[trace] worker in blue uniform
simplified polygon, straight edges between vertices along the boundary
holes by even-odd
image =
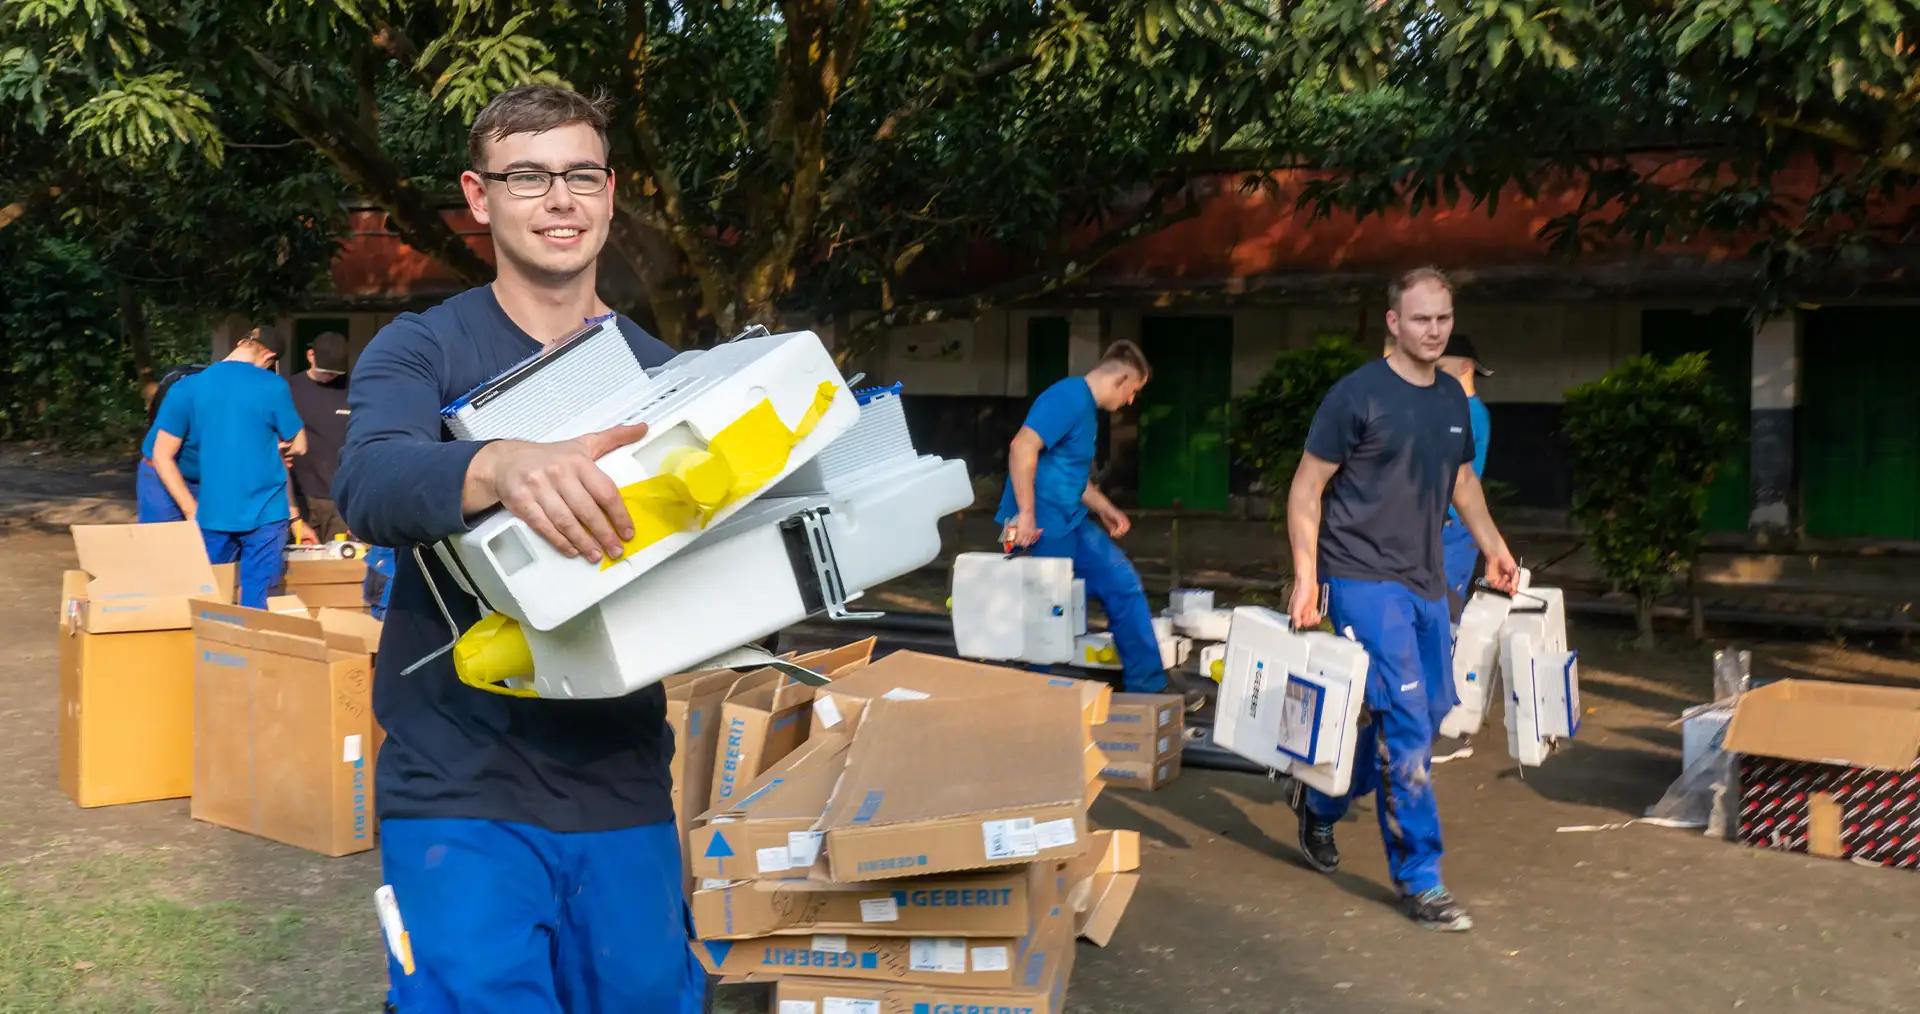
[[[1378,790],[1376,809],[1400,910],[1422,928],[1457,931],[1471,929],[1472,919],[1443,884],[1441,822],[1431,777],[1432,739],[1439,722],[1456,703],[1440,528],[1451,503],[1488,559],[1487,582],[1498,589],[1514,591],[1518,570],[1488,511],[1473,461],[1475,445],[1467,399],[1458,381],[1436,369],[1453,328],[1452,286],[1438,270],[1424,267],[1401,276],[1389,286],[1386,324],[1395,341],[1393,352],[1336,381],[1316,412],[1289,495],[1287,517],[1295,577],[1289,614],[1297,630],[1319,626],[1323,579],[1332,625],[1366,648],[1371,662],[1365,694],[1369,718],[1359,732],[1351,790],[1338,799],[1298,785],[1293,800],[1303,857],[1311,867],[1330,874],[1340,865],[1333,830],[1355,798]]]
[[[1456,379],[1466,393],[1474,440],[1473,472],[1483,478],[1490,437],[1490,414],[1477,393],[1477,378],[1493,376],[1493,371],[1485,367],[1470,337],[1456,331],[1449,339],[1446,350],[1438,364],[1438,370]],[[1446,521],[1442,528],[1442,542],[1451,621],[1457,623],[1463,611],[1479,553],[1471,532],[1460,518],[1456,509],[1449,505]]]
[[[1130,531],[1130,519],[1102,493],[1092,478],[1100,412],[1114,412],[1130,404],[1152,376],[1150,366],[1137,344],[1124,340],[1113,343],[1090,373],[1053,383],[1036,398],[1009,450],[1008,478],[996,517],[1007,545],[1030,549],[1037,556],[1072,559],[1075,576],[1085,582],[1088,598],[1102,603],[1121,663],[1124,689],[1136,693],[1162,693],[1170,686],[1152,622],[1152,613],[1136,570],[1114,541]],[[1189,707],[1205,704],[1199,694],[1189,694]]]

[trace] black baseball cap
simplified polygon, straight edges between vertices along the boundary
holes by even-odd
[[[335,373],[345,373],[349,370],[347,340],[345,336],[336,331],[328,331],[315,337],[309,347],[313,354],[313,369]]]
[[[1476,376],[1492,376],[1494,371],[1486,367],[1477,352],[1471,338],[1464,333],[1455,331],[1451,336],[1444,352],[1444,356],[1473,360]]]

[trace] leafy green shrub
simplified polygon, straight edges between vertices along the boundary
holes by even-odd
[[[1263,486],[1275,498],[1274,513],[1284,511],[1283,500],[1303,452],[1309,425],[1325,394],[1335,382],[1374,358],[1345,335],[1321,334],[1311,347],[1281,352],[1254,387],[1235,400],[1232,410],[1232,447],[1241,466],[1257,474]]]
[[[1693,353],[1666,364],[1644,354],[1629,360],[1599,380],[1569,390],[1562,423],[1568,440],[1573,484],[1572,513],[1587,533],[1591,553],[1614,587],[1635,596],[1641,647],[1653,646],[1652,609],[1655,598],[1669,588],[1678,567],[1692,562],[1702,542],[1709,485],[1738,435],[1730,400],[1714,381],[1705,353]]]

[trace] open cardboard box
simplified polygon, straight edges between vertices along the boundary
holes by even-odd
[[[1920,790],[1920,690],[1804,680],[1782,680],[1750,691],[1738,697],[1722,748],[1740,755],[1741,807],[1735,838],[1748,845],[1907,868],[1920,868],[1920,816],[1910,805]]]
[[[1080,703],[1083,723],[1090,728],[1108,721],[1113,694],[1110,687],[1101,682],[1046,675],[908,651],[897,651],[817,691],[811,726],[815,734],[834,728],[847,733],[855,728],[867,702],[890,695],[895,699],[988,697],[1003,700],[1026,700],[1037,694],[1068,692]]]
[[[693,876],[702,880],[803,879],[823,863],[820,834],[814,829],[846,767],[848,738],[831,734],[807,741],[745,788],[738,803],[709,810],[691,832],[687,860]]]
[[[740,676],[727,692],[720,709],[721,722],[709,796],[711,806],[724,807],[738,799],[743,789],[808,738],[810,709],[817,688],[797,682],[785,672],[769,667]],[[869,663],[877,638],[870,638],[838,648],[802,655],[792,660],[794,664],[837,680]]]
[[[316,620],[202,600],[193,604],[198,661],[195,671],[192,817],[331,856],[365,851],[375,844],[373,773],[379,733],[371,712],[372,665],[379,638],[379,622],[351,612],[321,610]]]
[[[236,567],[210,565],[197,525],[184,523],[71,527],[81,569],[64,572],[59,610],[60,652],[59,785],[80,806],[91,807],[189,796],[192,788],[194,648],[189,599],[233,600]]]

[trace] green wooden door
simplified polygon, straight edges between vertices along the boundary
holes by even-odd
[[[1027,391],[1030,396],[1036,396],[1068,375],[1068,356],[1069,330],[1067,317],[1030,317],[1027,328]]]
[[[1920,333],[1908,310],[1864,307],[1810,311],[1805,318],[1800,445],[1804,522],[1809,535],[1920,540],[1920,365]]]
[[[1646,310],[1642,316],[1642,351],[1667,361],[1687,353],[1706,352],[1710,369],[1732,401],[1736,424],[1741,436],[1717,473],[1709,491],[1705,523],[1708,531],[1722,532],[1743,531],[1749,526],[1752,498],[1749,471],[1751,401],[1752,331],[1744,310],[1720,309],[1705,313],[1682,310]]]
[[[1226,434],[1231,393],[1232,318],[1221,316],[1152,316],[1142,321],[1142,347],[1154,373],[1139,398],[1139,482],[1141,506],[1151,508],[1171,508],[1177,499],[1184,509],[1225,510],[1229,505],[1230,461]]]

